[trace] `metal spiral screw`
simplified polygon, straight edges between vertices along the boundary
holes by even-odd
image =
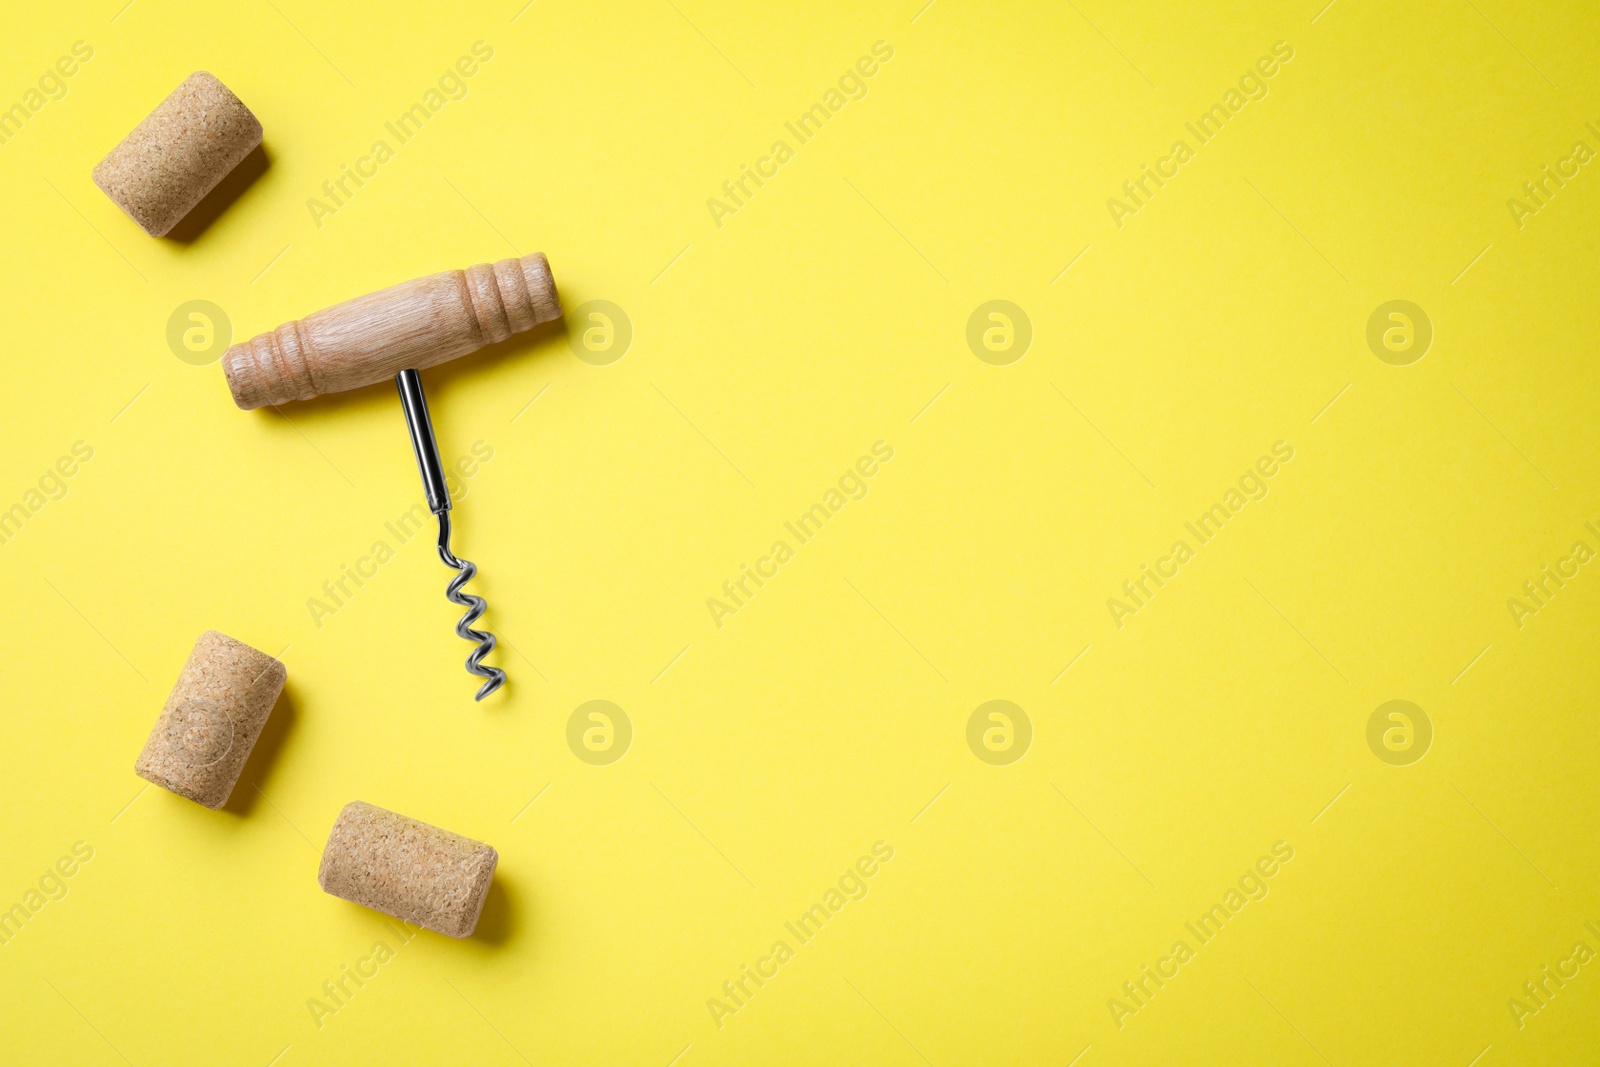
[[[443,563],[459,572],[447,584],[446,595],[450,601],[467,609],[455,628],[457,636],[477,644],[464,663],[468,672],[486,679],[475,697],[479,702],[505,684],[507,675],[500,669],[481,662],[496,646],[495,636],[472,626],[485,612],[487,605],[483,598],[462,592],[463,586],[477,574],[477,565],[454,556],[449,547],[451,528],[449,512],[451,504],[442,464],[418,373],[408,369],[396,375],[396,383],[425,490],[428,505],[439,521],[438,551]]]
[[[482,665],[482,661],[496,646],[496,637],[491,633],[471,627],[485,612],[487,605],[482,597],[461,592],[463,586],[475,576],[478,568],[472,562],[460,559],[453,554],[449,547],[451,524],[448,510],[438,511],[439,529],[438,551],[444,563],[460,572],[447,584],[446,595],[449,600],[468,609],[455,626],[455,633],[464,640],[476,642],[477,646],[466,659],[465,666],[469,672],[487,679],[476,694],[476,700],[480,701],[504,685],[507,676],[502,669]]]

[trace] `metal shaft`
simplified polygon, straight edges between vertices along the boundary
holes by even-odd
[[[479,702],[505,684],[507,674],[499,668],[485,665],[481,662],[497,645],[494,635],[471,626],[485,613],[487,605],[483,598],[462,592],[462,587],[477,574],[477,565],[455,556],[449,547],[451,528],[449,512],[451,505],[447,482],[418,372],[412,368],[398,373],[395,379],[430,510],[437,516],[439,524],[438,552],[443,562],[458,572],[446,586],[447,599],[467,609],[455,628],[456,635],[477,645],[464,663],[468,672],[486,679],[475,696]]]
[[[413,448],[418,464],[430,511],[436,515],[448,510],[451,504],[442,463],[418,372],[412,368],[398,373],[395,379]]]

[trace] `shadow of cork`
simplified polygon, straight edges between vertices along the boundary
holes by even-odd
[[[292,729],[298,713],[293,692],[293,682],[286,684],[265,724],[229,798],[221,810],[240,817],[249,816],[262,796],[262,789],[270,783],[272,770],[277,764],[279,755]]]
[[[164,239],[185,245],[192,245],[214,221],[243,195],[246,190],[265,173],[272,161],[263,143],[250,152],[229,174],[165,235]]]

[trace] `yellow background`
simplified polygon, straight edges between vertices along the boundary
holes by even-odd
[[[1585,1062],[1600,1050],[1600,964],[1592,962],[1519,1029],[1506,1002],[1600,926],[1594,839],[1600,577],[1592,563],[1519,629],[1506,602],[1600,523],[1594,287],[1600,178],[1589,166],[1519,229],[1506,202],[1600,123],[1594,9],[1578,2],[1022,4],[906,3],[340,4],[110,1],[13,6],[0,39],[0,104],[18,100],[79,39],[95,56],[0,150],[6,338],[0,397],[1,508],[17,503],[78,440],[95,454],[0,550],[5,695],[0,908],[19,901],[80,840],[95,854],[0,952],[4,1061],[59,1064],[572,1063],[1540,1064]],[[320,628],[306,605],[421,495],[392,387],[247,414],[233,408],[218,366],[182,362],[165,340],[173,309],[200,298],[226,309],[235,340],[403,278],[537,250],[548,253],[570,321],[424,376],[445,458],[493,447],[454,514],[511,685],[478,707],[428,536],[410,542]],[[90,182],[93,164],[193,69],[218,74],[264,122],[269,166],[189,241],[149,239]],[[321,893],[315,866],[336,812],[359,798],[494,844],[502,861],[478,937],[397,939],[381,916]],[[140,782],[131,766],[197,633],[212,627],[284,657],[289,685],[228,809],[215,813]],[[1255,501],[1120,630],[1105,605],[1278,440],[1296,451]],[[716,627],[705,604],[880,439],[895,457],[748,605]],[[1296,850],[1269,887],[1120,1029],[1107,1005],[1280,840]],[[1121,229],[1105,204],[1281,40],[1295,58]],[[705,204],[880,40],[894,58],[721,229]],[[880,839],[895,858],[737,1013],[716,1022],[707,1004]],[[480,39],[494,58],[336,214],[315,223],[307,204]],[[620,762],[591,767],[568,750],[568,716],[594,698],[625,708],[635,737]],[[1435,332],[1424,359],[1392,367],[1366,345],[1368,315],[1395,298],[1421,305]],[[1035,337],[1020,361],[993,367],[967,348],[967,317],[991,298],[1022,306]],[[1425,709],[1435,737],[1419,763],[1388,766],[1366,744],[1368,716],[1394,698]],[[967,748],[968,716],[996,698],[1024,708],[1035,736],[1020,762],[992,767]],[[635,333],[624,358],[600,367],[575,358],[570,310],[591,299],[623,307]],[[396,955],[320,1027],[307,1002],[382,939]]]

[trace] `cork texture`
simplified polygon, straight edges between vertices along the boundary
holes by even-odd
[[[284,686],[287,670],[280,661],[217,631],[208,631],[199,637],[134,767],[137,774],[155,784],[215,810],[224,806]]]
[[[262,142],[263,130],[255,116],[222,82],[206,71],[194,72],[94,168],[94,182],[151,236],[164,236]]]
[[[496,850],[488,845],[357,800],[341,810],[325,847],[317,880],[325,892],[451,937],[466,938],[474,932],[499,859]]]

